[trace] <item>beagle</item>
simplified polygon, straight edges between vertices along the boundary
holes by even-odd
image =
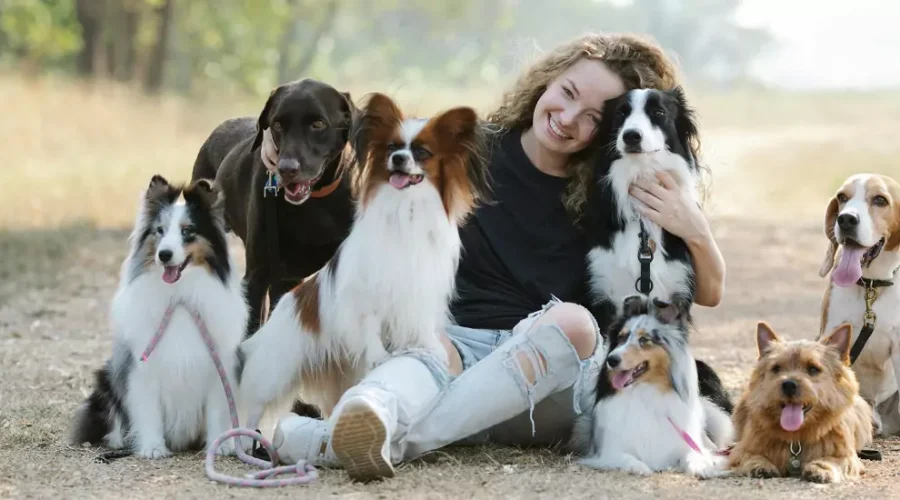
[[[824,230],[830,241],[819,273],[822,278],[831,273],[831,278],[822,302],[822,313],[819,337],[845,322],[852,323],[854,341],[851,351],[851,362],[860,384],[860,394],[874,407],[875,433],[887,435],[900,432],[900,413],[897,378],[900,373],[900,240],[900,183],[888,176],[863,173],[848,177],[827,206]]]

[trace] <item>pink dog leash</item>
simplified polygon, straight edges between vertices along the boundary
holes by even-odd
[[[233,392],[223,365],[217,353],[211,336],[199,312],[180,300],[171,302],[165,312],[159,328],[140,359],[145,363],[165,332],[177,306],[181,306],[188,310],[195,322],[207,346],[220,378],[227,398],[233,428],[221,435],[207,446],[205,465],[206,472],[209,479],[233,486],[256,487],[276,487],[310,483],[318,478],[318,472],[313,466],[302,460],[294,465],[277,467],[273,466],[278,462],[278,455],[271,443],[257,431],[240,427]],[[217,450],[227,439],[234,439],[237,456],[245,463],[256,466],[265,470],[249,474],[244,478],[231,477],[216,471],[214,465]],[[269,454],[271,462],[258,459],[246,454],[240,444],[240,436],[248,436],[260,442]],[[290,473],[295,474],[295,477],[280,479],[271,479],[276,476]]]
[[[667,416],[667,418],[672,425],[676,431],[681,437],[692,449],[698,453],[703,454],[703,452],[701,449],[689,434],[678,426],[672,419],[673,418]],[[726,456],[730,455],[730,450],[728,449],[715,451],[715,454],[719,456]]]

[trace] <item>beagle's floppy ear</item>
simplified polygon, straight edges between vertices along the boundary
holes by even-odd
[[[825,233],[829,241],[828,246],[826,250],[825,257],[820,267],[819,274],[820,277],[825,277],[834,267],[835,254],[837,250],[838,244],[837,240],[834,234],[834,228],[837,216],[838,208],[838,204],[837,197],[833,197],[830,201],[827,207],[825,217]]]
[[[889,228],[890,234],[885,246],[885,249],[889,251],[900,249],[900,185],[895,185],[890,190],[894,210],[892,223]]]
[[[269,128],[269,114],[273,106],[276,97],[283,87],[279,86],[271,91],[265,105],[258,118],[257,125],[257,132],[254,141],[251,146],[251,152],[255,151],[261,146],[263,139],[264,131]]]

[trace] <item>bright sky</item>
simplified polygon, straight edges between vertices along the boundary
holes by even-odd
[[[737,19],[742,25],[767,27],[780,43],[779,47],[761,58],[754,68],[754,74],[770,84],[793,88],[853,88],[900,87],[900,0],[744,0]]]

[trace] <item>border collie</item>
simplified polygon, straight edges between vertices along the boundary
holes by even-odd
[[[667,171],[694,189],[698,181],[698,168],[690,145],[699,133],[680,87],[669,91],[646,89],[633,90],[605,104],[603,119],[598,127],[597,142],[600,149],[596,172],[597,182],[586,216],[589,251],[588,259],[590,295],[600,328],[605,329],[615,317],[622,313],[621,307],[626,297],[636,292],[667,302],[680,301],[692,303],[695,287],[691,256],[685,242],[641,215],[635,207],[642,203],[629,195],[630,186],[640,178],[654,180],[658,171]],[[642,264],[647,266],[649,282],[646,289],[641,286]],[[642,239],[642,226],[648,238]]]
[[[680,470],[692,476],[709,477],[723,474],[727,458],[715,452],[733,439],[734,431],[729,415],[711,401],[700,396],[696,366],[688,346],[687,304],[682,300],[671,305],[639,294],[625,299],[622,316],[616,320],[612,334],[612,343],[596,387],[597,401],[591,413],[586,413],[577,420],[570,445],[575,452],[582,456],[581,463],[589,467],[604,470],[621,470],[640,475],[672,469]]]
[[[236,380],[237,350],[244,333],[248,308],[227,245],[223,216],[223,200],[217,188],[203,179],[185,187],[171,185],[165,178],[155,175],[142,199],[130,241],[130,252],[121,266],[120,283],[111,305],[111,324],[114,334],[112,355],[103,368],[96,371],[94,391],[76,412],[70,436],[71,443],[102,444],[113,449],[123,449],[146,458],[169,457],[173,451],[195,449],[231,428],[229,407],[221,382],[207,346],[189,309],[178,307],[174,309],[165,332],[152,354],[142,362],[142,356],[161,327],[165,313],[173,303],[184,303],[200,315],[215,343],[215,347],[230,378]],[[235,453],[231,439],[218,450],[219,455]]]
[[[242,343],[240,350],[246,361],[241,376],[241,394],[250,414],[246,422],[253,429],[265,411],[290,400],[299,390],[326,415],[330,414],[341,395],[391,352],[408,348],[425,348],[443,359],[447,358],[437,333],[450,322],[449,303],[453,293],[461,247],[458,228],[487,190],[487,172],[478,152],[481,145],[477,112],[467,107],[455,108],[428,119],[407,118],[389,97],[375,93],[361,111],[352,139],[357,158],[354,185],[357,213],[351,232],[333,257],[318,273],[304,281],[274,307],[271,318],[256,334]]]

